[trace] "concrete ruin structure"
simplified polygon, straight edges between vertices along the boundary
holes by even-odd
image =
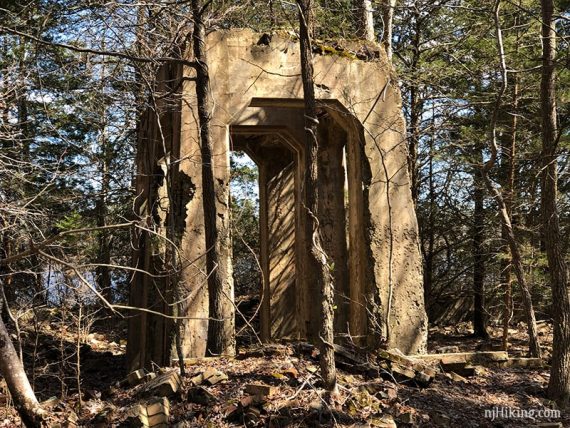
[[[381,48],[373,45],[365,46],[347,42],[344,47],[320,47],[314,58],[316,94],[319,104],[319,222],[324,246],[330,260],[336,296],[335,332],[340,342],[350,335],[357,344],[398,348],[405,353],[420,353],[425,350],[427,333],[417,223],[408,175],[405,127],[397,82]],[[319,293],[306,269],[303,198],[303,175],[305,171],[304,108],[298,43],[287,35],[260,35],[246,29],[210,32],[206,43],[214,107],[212,122],[218,218],[223,259],[220,266],[230,309],[233,302],[229,198],[230,170],[229,157],[232,150],[245,151],[259,167],[260,231],[262,278],[261,336],[264,341],[283,339],[316,340],[320,326]],[[201,166],[195,85],[192,68],[175,62],[161,68],[155,100],[139,124],[138,180],[135,206],[142,225],[134,243],[136,272],[133,276],[130,305],[145,309],[133,312],[129,321],[128,358],[130,368],[142,367],[152,362],[161,365],[176,357],[175,332],[179,331],[178,355],[197,357],[205,355],[208,323],[208,297],[201,181]],[[166,275],[169,259],[176,268]]]

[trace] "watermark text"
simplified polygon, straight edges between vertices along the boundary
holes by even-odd
[[[533,420],[546,419],[557,419],[561,417],[561,410],[545,408],[519,408],[504,406],[506,407],[499,406],[484,410],[484,417],[491,420],[502,419],[529,419]]]

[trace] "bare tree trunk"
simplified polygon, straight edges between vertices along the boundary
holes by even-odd
[[[382,43],[385,48],[388,59],[391,60],[393,51],[392,50],[393,19],[394,11],[396,3],[396,0],[382,0],[382,16],[383,26]]]
[[[511,126],[511,137],[508,145],[504,148],[503,159],[507,170],[504,188],[504,195],[506,208],[511,222],[513,222],[513,213],[515,189],[515,155],[517,136],[517,130],[518,120],[517,116],[518,104],[518,80],[515,73],[513,88],[513,110]],[[507,351],[509,346],[509,326],[513,311],[512,298],[512,260],[509,258],[502,263],[501,275],[504,288],[503,330],[502,339],[502,349]],[[502,231],[502,240],[507,243],[507,231],[503,226]],[[518,47],[518,34],[517,36],[517,49]]]
[[[300,44],[301,68],[305,106],[305,128],[306,168],[304,176],[304,199],[306,214],[306,234],[308,265],[312,276],[315,280],[321,292],[320,305],[322,321],[320,333],[320,365],[325,388],[329,391],[336,391],[336,372],[334,354],[334,290],[327,256],[322,247],[318,218],[319,197],[318,192],[318,143],[317,136],[318,118],[314,87],[314,76],[312,59],[311,38],[309,31],[312,21],[311,0],[298,0],[300,28]]]
[[[17,410],[24,425],[28,427],[39,427],[44,419],[45,412],[41,407],[38,402],[30,384],[21,361],[14,347],[1,316],[0,317],[0,371],[5,380]]]
[[[356,11],[355,15],[356,17],[356,31],[357,37],[366,40],[371,41],[375,41],[375,36],[373,16],[371,0],[355,0],[354,4]]]
[[[203,6],[201,0],[192,0],[192,6],[194,25],[192,37],[194,54],[196,63],[196,89],[200,130],[200,141],[201,147],[203,202],[207,253],[206,262],[208,274],[209,316],[207,345],[208,351],[212,356],[222,354],[231,355],[235,354],[235,344],[234,317],[233,311],[228,311],[228,307],[234,308],[225,300],[231,297],[224,295],[224,279],[220,267],[221,259],[220,236],[217,223],[217,216],[215,181],[213,163],[213,145],[210,126],[212,110],[212,98],[205,43],[205,25],[203,21]]]
[[[433,176],[434,140],[433,134],[430,139],[429,148],[429,174],[428,178],[429,190],[429,208],[428,223],[426,227],[424,227],[423,234],[427,236],[427,249],[425,249],[425,245],[422,245],[422,250],[424,253],[424,293],[425,305],[429,318],[433,288],[434,266],[434,260],[435,256],[434,252],[435,242],[435,206],[435,184]]]
[[[553,0],[541,0],[542,22],[542,39],[543,53],[541,87],[542,139],[543,152],[541,205],[544,237],[552,288],[554,333],[553,342],[553,352],[548,391],[548,396],[557,402],[560,407],[566,408],[570,401],[570,305],[568,268],[566,264],[561,246],[562,241],[561,237],[557,204],[557,157],[558,141],[555,68],[556,40]]]
[[[416,206],[419,194],[419,182],[418,149],[420,137],[420,128],[424,106],[423,101],[420,96],[420,88],[416,76],[411,83],[409,91],[410,95],[410,118],[409,129],[408,152],[408,168],[411,180],[412,199]],[[410,68],[411,73],[415,73],[418,71],[421,54],[420,49],[421,33],[422,29],[421,26],[419,9],[416,2],[413,8],[413,31],[412,46],[413,50]]]
[[[420,235],[422,239],[422,251],[424,263],[423,276],[425,306],[429,318],[434,277],[435,217],[435,184],[433,175],[434,157],[434,124],[432,119],[431,133],[429,142],[428,165],[429,169],[427,179],[428,179],[429,211],[426,225],[420,215]],[[421,136],[421,127],[424,104],[421,94],[420,85],[415,76],[409,84],[409,107],[410,115],[408,131],[408,167],[412,197],[415,206],[417,206],[420,190],[420,174],[418,160],[419,143]],[[418,1],[416,0],[412,7],[412,14],[413,18],[410,24],[413,34],[411,42],[412,48],[412,56],[409,68],[411,76],[418,72],[421,58],[420,43],[422,36],[422,23],[419,12]]]
[[[417,86],[413,85],[410,89],[410,132],[408,146],[408,164],[411,182],[412,198],[415,205],[417,205],[419,194],[419,184],[420,180],[418,162],[418,149],[420,137],[420,128],[421,116],[423,108],[422,103],[419,99]]]
[[[495,106],[491,120],[489,144],[491,152],[490,158],[481,169],[481,173],[488,189],[495,199],[499,208],[500,217],[507,241],[511,254],[512,264],[518,283],[521,288],[523,302],[527,323],[527,328],[529,339],[529,352],[532,357],[541,357],[541,353],[536,324],[536,320],[530,292],[524,274],[519,245],[515,237],[510,217],[501,190],[495,187],[489,177],[489,172],[494,166],[496,162],[498,153],[497,136],[497,124],[502,100],[507,88],[507,69],[501,28],[499,14],[500,4],[500,0],[496,0],[494,7],[494,16],[497,44],[500,59],[501,77],[501,85],[495,102]]]
[[[521,290],[524,309],[527,322],[527,330],[529,338],[529,352],[532,357],[541,358],[541,350],[537,332],[536,319],[532,301],[532,297],[525,278],[520,250],[513,231],[512,225],[504,199],[500,191],[493,185],[488,176],[487,172],[483,170],[483,175],[489,190],[493,195],[499,207],[500,216],[508,245],[510,250],[512,263],[516,278]]]
[[[485,220],[484,209],[484,181],[478,171],[475,171],[473,195],[474,202],[473,225],[473,293],[474,298],[473,321],[474,335],[483,338],[488,338],[485,303],[485,290],[484,286],[485,274],[484,234],[484,224]],[[478,147],[479,156],[482,158],[482,151]]]

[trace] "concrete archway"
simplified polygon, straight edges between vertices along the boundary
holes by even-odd
[[[318,337],[320,314],[314,310],[320,292],[313,288],[310,276],[303,274],[305,264],[304,241],[310,238],[303,235],[302,187],[305,164],[302,100],[268,99],[252,99],[250,106],[230,127],[234,148],[245,151],[257,163],[260,173],[260,212],[261,262],[263,269],[262,336],[264,340],[286,338],[309,339]],[[354,169],[358,147],[354,146],[359,139],[350,137],[345,127],[350,120],[345,118],[343,127],[335,117],[339,114],[339,106],[335,103],[323,102],[320,114],[319,139],[319,173],[322,178],[319,188],[322,203],[319,212],[324,245],[332,266],[336,297],[335,330],[338,338],[350,334],[349,325],[365,325],[365,319],[362,315],[362,300],[358,297],[364,294],[362,266],[358,261],[364,242],[357,232],[362,222],[362,210],[348,208],[361,206],[362,195],[356,184],[361,181]],[[350,181],[346,172],[349,161],[351,165]],[[351,333],[356,336],[357,328]]]
[[[369,61],[358,60],[352,53],[362,48],[355,46],[337,54],[316,55],[314,59],[316,87],[320,105],[319,154],[320,191],[323,196],[319,220],[335,278],[337,305],[335,328],[338,336],[350,334],[354,341],[374,347],[383,341],[406,352],[423,352],[426,344],[427,322],[424,307],[417,223],[409,184],[405,135],[398,88],[391,80],[391,69],[378,48]],[[229,212],[229,154],[232,142],[249,153],[264,170],[263,186],[265,211],[262,232],[265,283],[264,289],[269,298],[264,309],[264,338],[294,337],[315,339],[321,320],[315,310],[318,291],[312,288],[311,273],[305,270],[302,229],[302,176],[304,172],[302,88],[297,44],[286,36],[274,35],[269,45],[257,42],[266,39],[246,29],[210,33],[207,41],[212,91],[216,104],[212,119],[218,219],[221,230],[228,230]],[[204,239],[200,157],[195,94],[192,70],[172,65],[160,71],[163,91],[176,94],[176,103],[164,101],[164,109],[157,115],[149,111],[143,119],[139,141],[146,150],[139,153],[138,214],[166,232],[168,221],[180,224],[177,235],[169,238],[179,243],[182,263],[177,292],[185,297],[177,311],[186,317],[182,324],[182,353],[187,356],[204,355],[208,321]],[[169,354],[172,347],[168,324],[151,315],[137,315],[130,322],[128,355],[131,368],[147,364],[150,359]],[[171,284],[159,284],[137,274],[133,282],[131,305],[147,308],[156,302],[151,298],[153,286],[167,291]],[[155,173],[160,160],[167,158],[171,162],[170,183],[177,198],[174,207],[164,206],[164,182]],[[224,292],[233,299],[231,267],[231,237],[226,233],[220,237],[225,253],[220,269],[226,279]],[[156,261],[147,253],[155,245],[142,234],[135,259],[138,266],[153,271]],[[233,312],[232,302],[228,300],[228,314]],[[149,349],[149,340],[157,344]]]

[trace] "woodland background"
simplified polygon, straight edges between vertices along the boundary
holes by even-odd
[[[189,1],[156,2],[55,0],[1,1],[0,6],[0,272],[3,317],[33,382],[56,379],[61,397],[78,389],[80,346],[42,345],[39,324],[46,321],[59,331],[77,329],[87,336],[94,325],[108,330],[119,348],[123,345],[126,311],[131,265],[131,236],[136,220],[133,212],[137,117],[153,104],[153,81],[159,67],[170,59],[193,25]],[[497,23],[494,18],[498,2],[462,0],[437,1],[405,0],[372,4],[377,39],[390,51],[403,96],[403,110],[407,124],[411,185],[420,228],[426,306],[431,326],[446,326],[473,321],[473,334],[485,337],[491,327],[506,327],[504,340],[508,342],[508,327],[527,322],[524,294],[512,266],[501,208],[507,209],[537,320],[551,322],[553,301],[541,207],[543,162],[541,92],[543,51],[541,3],[528,0],[501,0]],[[234,271],[237,299],[244,309],[255,306],[260,278],[257,259],[258,246],[257,172],[254,164],[239,153],[232,156]],[[559,248],[567,264],[570,242],[570,3],[566,0],[555,0],[557,135],[555,146],[560,224]],[[205,7],[207,31],[242,26],[264,33],[279,30],[297,32],[297,3],[284,1],[211,1]],[[354,38],[355,3],[344,0],[322,0],[314,3],[313,38],[326,41]],[[48,366],[34,365],[42,352],[59,352],[58,362]],[[496,28],[501,28],[504,56],[499,56]],[[489,143],[491,127],[495,131],[497,150]],[[250,331],[243,329],[241,341],[250,343]],[[505,204],[498,204],[497,191]]]

